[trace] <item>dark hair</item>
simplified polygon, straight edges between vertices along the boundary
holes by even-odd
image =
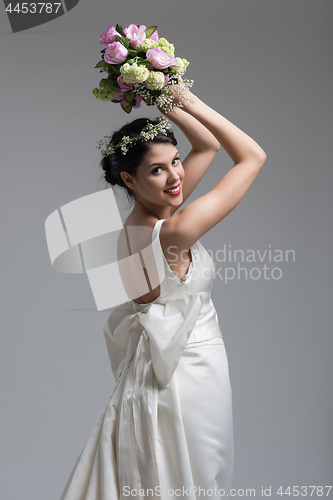
[[[133,199],[133,195],[132,191],[124,182],[121,177],[120,173],[124,171],[128,172],[131,176],[135,176],[139,165],[142,163],[144,155],[150,148],[152,143],[170,143],[176,146],[177,142],[171,129],[167,129],[166,134],[158,133],[152,140],[146,141],[139,141],[129,148],[128,152],[124,155],[119,146],[114,153],[102,158],[100,165],[105,172],[104,179],[112,185],[116,185],[120,186],[126,190],[129,196]],[[134,137],[139,135],[143,128],[149,123],[156,125],[159,121],[146,118],[140,118],[126,124],[117,131],[113,132],[110,142],[117,144],[121,141],[124,136]]]

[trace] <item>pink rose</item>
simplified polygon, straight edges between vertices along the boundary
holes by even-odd
[[[123,75],[120,75],[117,79],[117,81],[120,87],[123,91],[131,90],[133,88],[133,84],[128,82],[125,82],[123,79]]]
[[[116,89],[117,93],[113,100],[116,101],[120,101],[123,106],[127,107],[131,103],[127,101],[125,97],[124,96],[124,92],[125,94],[126,90],[120,89]],[[143,97],[141,96],[135,95],[135,96],[132,102],[133,108],[140,108],[141,106],[141,102],[143,99]]]
[[[102,34],[100,38],[100,43],[103,44],[107,45],[115,41],[114,38],[115,35],[121,36],[116,30],[115,26],[110,26],[107,31]]]
[[[136,24],[131,24],[126,28],[124,30],[126,37],[130,39],[130,43],[135,47],[146,39],[145,31],[147,29],[145,25],[140,25],[139,28]]]
[[[177,59],[175,57],[171,57],[168,53],[161,49],[153,48],[155,49],[149,49],[146,53],[146,57],[153,66],[154,68],[159,69],[164,69],[177,63]]]
[[[112,64],[118,64],[124,62],[126,59],[128,54],[128,50],[119,42],[113,42],[109,44],[108,43],[106,50],[104,54],[104,59],[107,63]]]
[[[143,99],[143,97],[137,95],[134,100],[135,101],[135,105],[134,103],[133,108],[140,108],[141,106],[141,102]]]
[[[124,93],[125,91],[121,89],[116,89],[117,93],[113,100],[116,101],[121,101],[121,103],[125,106],[126,106],[130,103],[124,98]]]

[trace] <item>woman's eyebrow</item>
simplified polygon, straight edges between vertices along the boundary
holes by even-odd
[[[146,168],[151,168],[151,167],[156,165],[161,166],[165,165],[163,164],[165,163],[154,163],[152,164]],[[177,152],[174,157],[173,160],[175,160],[179,155],[179,153]]]
[[[163,163],[154,163],[150,165],[146,168],[151,168],[151,167],[156,165],[161,166],[165,164]]]

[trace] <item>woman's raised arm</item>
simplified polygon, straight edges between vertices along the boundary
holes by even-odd
[[[188,249],[202,236],[217,224],[234,209],[244,196],[256,178],[266,159],[266,154],[256,142],[244,132],[220,114],[211,108],[194,95],[188,91],[189,96],[196,102],[184,106],[183,111],[194,118],[212,134],[222,146],[235,164],[221,179],[211,191],[180,209],[171,217],[165,221],[161,229],[161,238],[165,237],[168,242],[174,241],[179,250]]]
[[[180,128],[191,144],[192,148],[182,163],[185,173],[182,189],[184,203],[199,183],[208,169],[220,147],[220,143],[208,129],[192,116],[178,107],[174,107],[172,112],[167,113],[167,117]],[[170,211],[172,215],[180,207],[178,207]]]

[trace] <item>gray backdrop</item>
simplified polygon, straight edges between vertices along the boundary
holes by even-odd
[[[259,497],[262,488],[271,486],[274,499],[278,486],[332,485],[332,267],[331,263],[332,173],[332,0],[155,0],[133,1],[82,0],[70,13],[39,27],[13,34],[1,3],[0,37],[1,57],[1,328],[1,498],[8,500],[59,500],[72,467],[114,386],[102,329],[107,311],[97,312],[86,275],[60,274],[52,269],[46,245],[44,222],[49,214],[64,204],[104,188],[95,142],[128,120],[141,116],[156,117],[158,110],[144,106],[127,116],[116,104],[98,102],[91,93],[101,76],[95,66],[100,56],[99,35],[114,23],[158,25],[159,34],[175,44],[176,54],[191,61],[186,76],[195,80],[193,92],[256,140],[268,154],[266,164],[242,201],[223,221],[200,240],[216,260],[216,270],[222,268],[214,283],[213,298],[228,352],[233,393],[235,437],[235,488],[256,488]],[[224,281],[224,266],[236,268],[237,263],[218,262],[224,245],[230,249],[275,250],[295,250],[288,262],[243,262],[252,277]],[[189,201],[207,193],[233,165],[225,151],[221,151]],[[190,147],[178,130],[180,152],[183,158]],[[270,273],[274,266],[280,269],[280,279],[273,279]],[[261,270],[264,263],[270,268],[265,278]],[[127,208],[119,202],[124,216]]]

